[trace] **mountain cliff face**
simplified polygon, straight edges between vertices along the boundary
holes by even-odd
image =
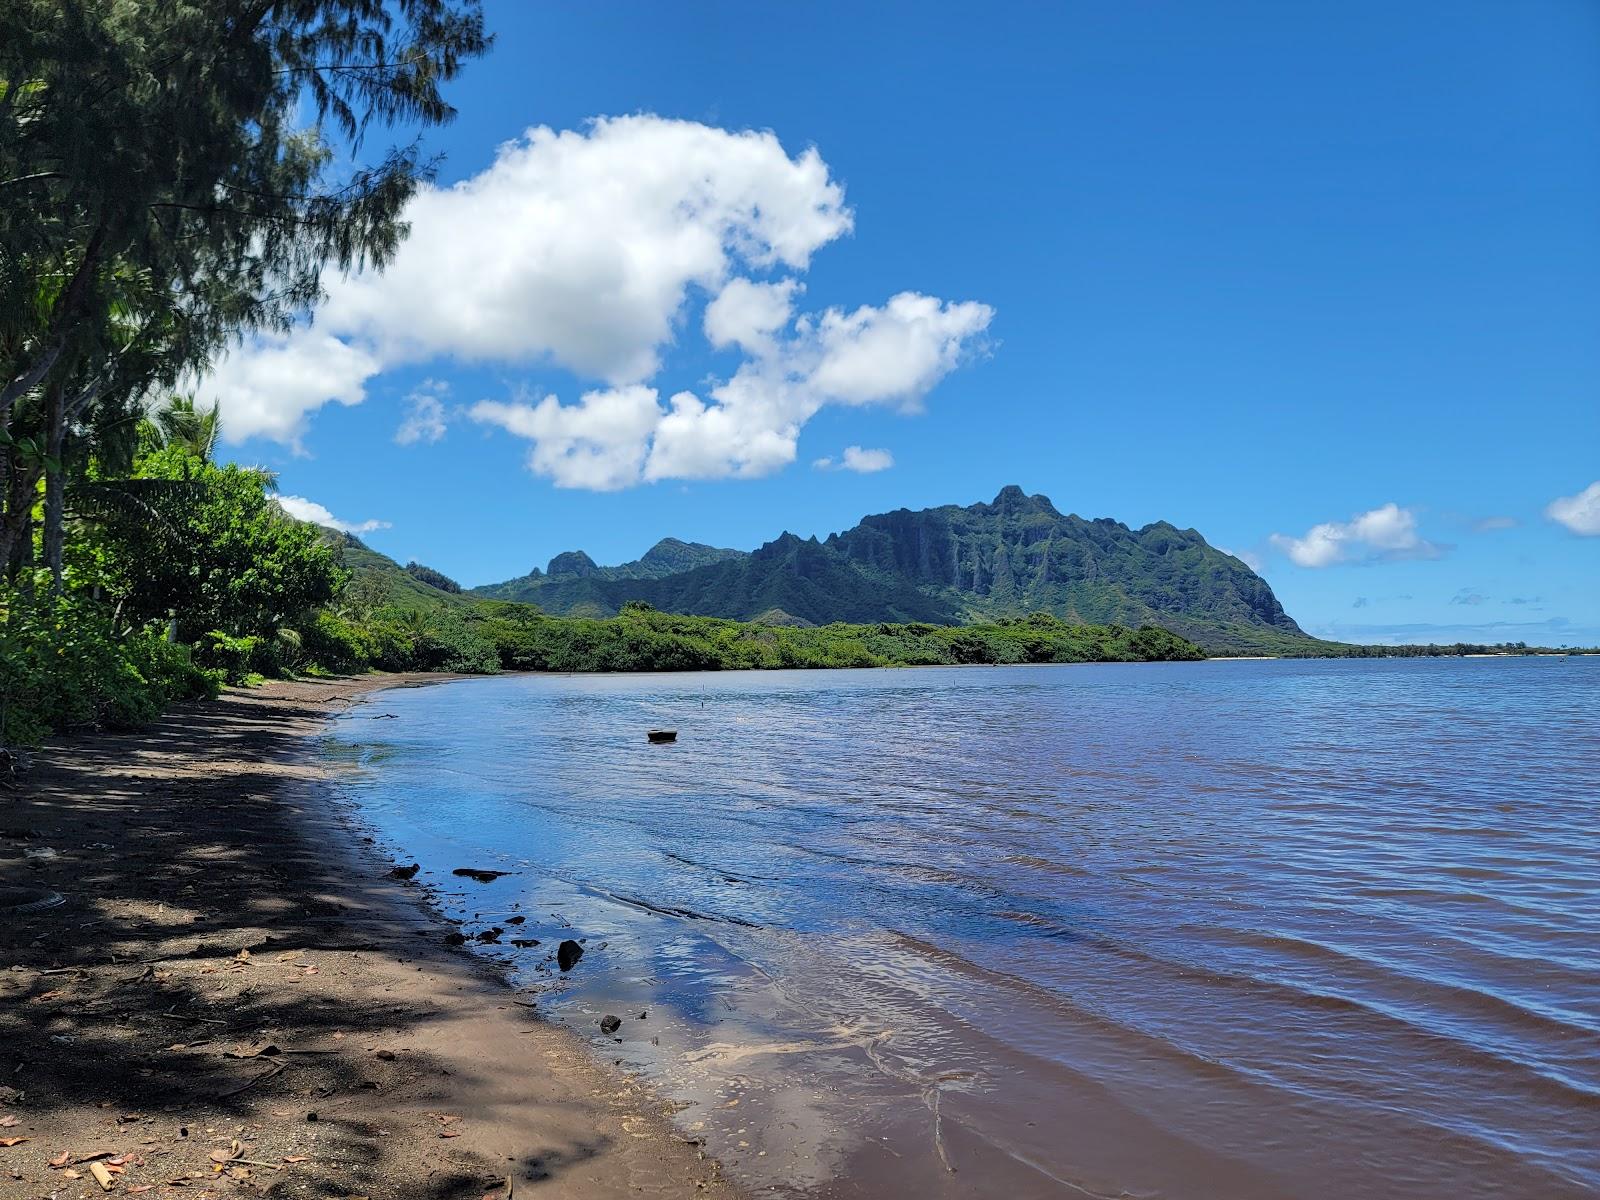
[[[1274,652],[1307,639],[1261,578],[1240,561],[1211,547],[1199,533],[1160,522],[1136,530],[1109,519],[1088,520],[1056,510],[1047,498],[1010,486],[990,503],[878,514],[822,542],[787,534],[749,554],[666,539],[635,563],[604,569],[579,551],[559,555],[545,572],[477,590],[478,595],[532,602],[555,614],[612,615],[628,600],[642,600],[667,611],[799,623],[914,621],[947,624],[1045,612],[1076,622],[1163,626],[1218,653]]]
[[[1247,626],[1294,637],[1305,635],[1284,611],[1268,585],[1242,562],[1211,547],[1199,533],[1160,522],[1135,530],[1110,519],[1089,520],[1059,513],[1045,496],[1028,496],[1013,485],[1002,490],[992,503],[897,512],[868,517],[853,529],[830,537],[826,545],[875,576],[910,581],[927,593],[946,599],[964,619],[990,618],[1039,611],[1089,623],[1158,624],[1201,641],[1219,636],[1217,626]]]

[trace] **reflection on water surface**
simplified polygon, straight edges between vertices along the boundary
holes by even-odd
[[[644,676],[508,677],[381,694],[372,705],[399,720],[338,722],[329,747],[363,765],[347,794],[400,854],[420,859],[470,932],[525,915],[513,932],[544,945],[511,952],[548,1011],[598,1040],[601,1013],[625,1018],[609,1049],[687,1105],[678,1118],[745,1180],[809,1194],[1044,1195],[1229,1197],[1574,1197],[1600,1190],[1600,735],[1600,658],[1217,663]],[[587,938],[583,962],[564,977],[544,958],[563,936]],[[450,877],[461,864],[519,871],[487,886]],[[649,746],[645,729],[678,728],[677,745]]]

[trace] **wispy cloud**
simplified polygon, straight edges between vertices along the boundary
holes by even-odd
[[[1451,605],[1474,606],[1480,606],[1488,601],[1488,597],[1469,588],[1461,588],[1450,600]]]
[[[1439,558],[1446,548],[1419,537],[1415,512],[1391,502],[1342,522],[1327,522],[1314,526],[1300,537],[1274,533],[1269,540],[1271,544],[1299,566],[1321,568],[1343,563]]]
[[[820,470],[846,470],[864,474],[875,473],[891,468],[894,464],[893,455],[886,449],[867,449],[857,446],[850,446],[845,448],[838,460],[825,456],[812,461],[813,468]]]
[[[373,519],[356,522],[352,522],[339,519],[327,508],[321,504],[299,496],[278,495],[273,497],[279,506],[291,517],[337,531],[354,534],[364,534],[391,528],[391,522]]]
[[[394,442],[403,445],[411,445],[419,442],[436,443],[444,437],[447,429],[447,419],[444,401],[450,391],[448,382],[428,378],[408,395],[406,417],[395,433]]]
[[[1516,527],[1519,523],[1516,518],[1505,515],[1495,515],[1481,518],[1474,521],[1471,526],[1474,532],[1481,533],[1508,529]]]
[[[1545,516],[1562,525],[1575,534],[1582,536],[1600,536],[1600,479],[1574,495],[1555,499],[1545,508]]]

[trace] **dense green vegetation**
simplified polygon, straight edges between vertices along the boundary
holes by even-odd
[[[1167,627],[1219,654],[1289,653],[1310,640],[1284,611],[1267,584],[1239,560],[1210,546],[1199,533],[1160,522],[1135,531],[1120,523],[1061,514],[1045,499],[1008,486],[991,503],[869,515],[854,528],[820,542],[786,534],[749,554],[664,541],[638,562],[619,568],[598,567],[581,551],[561,554],[542,572],[477,590],[476,595],[535,603],[552,614],[611,616],[632,599],[670,611],[815,625],[841,622],[917,621],[953,625],[1049,612],[1068,622]],[[675,561],[661,549],[669,546],[695,550],[675,560],[688,565],[672,573],[638,570],[640,564]]]
[[[553,617],[529,605],[493,600],[459,600],[442,593],[432,608],[421,608],[393,572],[370,568],[347,594],[366,597],[319,618],[315,640],[306,641],[306,650],[328,669],[353,670],[367,665],[385,669],[476,671],[501,669],[570,672],[872,667],[887,666],[1177,660],[1202,659],[1202,650],[1162,629],[1072,625],[1046,614],[989,624],[954,627],[922,623],[835,624],[806,628],[664,613],[636,600],[613,618]]]
[[[405,234],[404,205],[433,171],[417,150],[417,133],[453,115],[439,90],[488,45],[477,0],[297,0],[76,0],[9,0],[0,6],[0,494],[0,740],[31,740],[46,730],[143,720],[173,698],[213,690],[219,678],[304,664],[303,642],[345,580],[333,547],[277,510],[262,472],[211,465],[216,416],[179,400],[146,421],[146,410],[235,339],[256,330],[285,330],[318,302],[323,269],[385,264]],[[340,162],[336,147],[366,141],[368,166]],[[404,130],[393,149],[374,144],[385,126]]]

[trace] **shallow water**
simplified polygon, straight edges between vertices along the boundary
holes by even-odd
[[[1600,1187],[1600,658],[1166,664],[641,676],[505,677],[382,694],[335,726],[329,752],[359,763],[346,794],[399,857],[422,862],[443,906],[471,933],[494,924],[543,945],[506,954],[545,1008],[684,1104],[677,1118],[746,1182],[805,1195],[1294,1197],[1579,1197]],[[561,937],[585,938],[585,958],[565,976],[547,958]],[[450,876],[463,864],[519,872],[485,886]],[[678,728],[677,745],[648,746],[645,728]],[[603,1012],[626,1018],[614,1042],[596,1028]]]

